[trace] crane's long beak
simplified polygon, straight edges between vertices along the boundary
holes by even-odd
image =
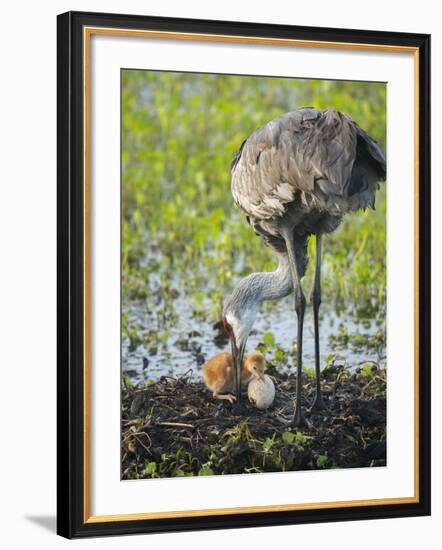
[[[244,355],[245,347],[245,342],[240,344],[238,348],[235,341],[232,337],[231,339],[232,353],[234,367],[235,379],[235,393],[237,402],[239,403],[241,399],[241,374]]]

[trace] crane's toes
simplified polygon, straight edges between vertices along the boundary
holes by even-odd
[[[230,403],[234,404],[236,401],[236,396],[232,394],[228,394],[227,396],[226,394],[226,398]]]
[[[323,399],[322,396],[316,396],[314,402],[309,411],[310,412],[316,414],[330,415],[330,411]]]
[[[301,407],[296,406],[294,417],[292,422],[293,426],[301,428],[307,426],[307,423],[304,415],[302,411]]]

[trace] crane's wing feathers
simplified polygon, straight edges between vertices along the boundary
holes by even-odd
[[[255,219],[267,219],[284,214],[287,204],[292,202],[296,195],[309,207],[321,209],[331,200],[337,204],[340,197],[347,197],[370,186],[374,181],[385,178],[385,158],[377,143],[348,116],[331,109],[323,111],[311,108],[303,108],[281,116],[255,131],[242,145],[232,163],[232,194],[238,206]],[[357,158],[365,167],[357,176],[357,181],[352,181],[354,165]]]

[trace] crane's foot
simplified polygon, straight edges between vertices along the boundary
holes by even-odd
[[[317,394],[315,398],[314,402],[309,411],[309,412],[317,414],[323,414],[327,415],[330,414],[330,411],[323,399],[321,394]]]
[[[307,424],[304,414],[303,414],[301,406],[296,405],[295,412],[292,424],[296,427],[305,427]]]

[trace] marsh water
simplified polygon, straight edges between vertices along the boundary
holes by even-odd
[[[154,311],[148,311],[143,302],[135,302],[125,307],[129,324],[137,330],[141,341],[135,346],[128,337],[122,339],[122,374],[136,385],[143,385],[157,380],[162,376],[178,377],[191,370],[195,380],[201,379],[201,367],[204,362],[222,351],[230,351],[229,341],[224,337],[220,323],[214,324],[193,315],[185,299],[178,297],[175,301],[176,316],[174,324],[167,333],[168,338],[152,344],[152,333],[155,333],[160,322]],[[332,357],[354,368],[373,361],[382,367],[385,363],[386,353],[384,340],[372,346],[372,342],[383,331],[374,320],[359,320],[348,315],[340,316],[324,307],[321,313],[320,328],[321,367]],[[258,348],[262,349],[270,361],[283,355],[284,361],[278,360],[278,368],[292,370],[295,364],[294,355],[296,340],[296,317],[293,310],[293,297],[288,297],[267,311],[263,312],[258,316],[246,348],[250,352]],[[314,367],[314,345],[313,316],[311,308],[307,308],[304,326],[304,340],[303,363],[307,367]]]

